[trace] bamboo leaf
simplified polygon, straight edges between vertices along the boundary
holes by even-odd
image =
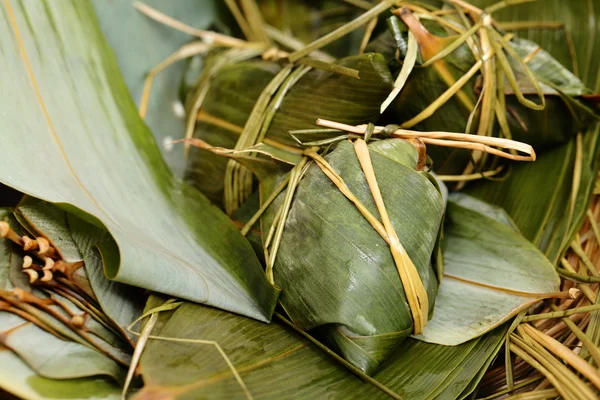
[[[110,380],[96,377],[81,379],[56,380],[44,378],[39,376],[15,355],[4,347],[0,347],[0,386],[8,392],[25,399],[38,400],[51,398],[58,399],[97,399],[116,400],[120,398],[120,388]]]
[[[114,361],[92,349],[78,343],[62,340],[17,316],[4,312],[0,312],[0,333],[2,337],[1,344],[16,354],[31,368],[40,376],[49,379],[70,379],[105,375],[117,381],[123,379],[125,370]]]
[[[494,331],[485,337],[457,346],[449,347],[429,344],[408,338],[401,351],[396,352],[375,376],[375,382],[368,383],[351,374],[312,343],[278,320],[268,326],[239,316],[202,306],[185,303],[175,311],[160,315],[152,335],[179,338],[181,342],[150,340],[141,361],[141,369],[146,385],[135,398],[159,395],[172,396],[177,399],[190,397],[221,398],[246,398],[231,371],[219,353],[207,346],[184,342],[187,339],[217,341],[232,362],[254,399],[301,398],[390,398],[389,394],[406,399],[459,398],[477,372],[491,362],[491,357],[502,342],[503,329]],[[465,396],[473,391],[473,387],[465,391]],[[381,386],[386,392],[374,386]]]
[[[0,124],[0,146],[11,151],[0,162],[0,181],[34,197],[49,201],[99,226],[105,225],[119,247],[105,259],[105,273],[110,279],[221,307],[266,321],[270,318],[277,294],[264,277],[259,263],[250,246],[226,217],[197,192],[175,181],[164,163],[150,133],[140,119],[119,75],[114,57],[104,42],[89,3],[81,2],[6,2],[2,5],[0,43],[4,55],[2,64],[5,99],[2,107],[8,115]],[[23,147],[23,136],[29,138]]]
[[[83,255],[84,266],[95,296],[105,314],[117,323],[123,330],[141,313],[146,296],[141,289],[106,279],[104,272],[104,264],[103,256],[100,250],[108,246],[113,247],[114,243],[106,231],[97,228],[72,215],[67,215],[67,220],[74,241]],[[104,259],[106,259],[106,252],[104,252]]]
[[[559,289],[560,279],[553,266],[536,247],[514,230],[514,224],[507,225],[487,216],[479,211],[463,207],[478,201],[461,199],[459,206],[451,195],[449,201],[445,218],[444,233],[445,240],[444,261],[445,275],[440,286],[433,317],[426,327],[424,333],[415,337],[424,341],[447,345],[455,345],[478,336],[498,326],[519,312]]]

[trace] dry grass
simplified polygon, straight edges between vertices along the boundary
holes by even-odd
[[[567,317],[551,318],[545,314],[558,311],[567,311],[596,304],[600,286],[597,282],[600,275],[600,240],[598,228],[600,224],[600,195],[595,192],[586,219],[578,235],[562,261],[560,267],[580,276],[579,278],[562,278],[562,290],[576,288],[580,290],[575,299],[559,299],[546,301],[533,308],[508,338],[510,352],[505,351],[487,372],[482,382],[478,398],[500,398],[543,399],[560,397],[567,398],[597,398],[600,391],[600,350],[598,346],[600,339],[600,311],[590,311],[571,315]],[[590,283],[575,282],[575,279],[593,281]],[[506,362],[508,354],[511,360]]]

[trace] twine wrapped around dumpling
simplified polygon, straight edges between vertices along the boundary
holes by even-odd
[[[421,331],[431,314],[443,269],[441,257],[437,253],[440,227],[444,212],[444,200],[435,180],[427,172],[418,171],[419,151],[410,142],[399,139],[379,140],[368,145],[360,139],[353,144],[347,141],[342,142],[326,157],[311,155],[314,162],[304,169],[286,218],[272,272],[275,285],[282,289],[281,304],[294,323],[304,329],[316,329],[326,342],[357,367],[371,375],[407,336]],[[262,219],[263,232],[267,232],[285,198],[282,193]],[[269,190],[261,186],[261,194],[268,195]]]

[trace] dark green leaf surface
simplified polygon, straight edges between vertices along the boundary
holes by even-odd
[[[307,171],[298,188],[288,216],[274,268],[275,284],[282,289],[281,304],[294,322],[303,329],[320,328],[332,345],[352,363],[371,374],[412,331],[412,319],[401,282],[388,245],[353,205],[315,164]],[[427,291],[430,305],[434,303],[438,282],[430,263],[444,209],[442,196],[426,175],[415,171],[417,161],[415,148],[409,142],[393,139],[388,141],[378,141],[370,145],[373,166],[391,220],[400,240],[417,269]],[[326,158],[344,180],[350,189],[374,215],[379,215],[351,143],[343,142]]]
[[[185,303],[178,310],[160,315],[154,335],[218,342],[235,367],[254,398],[259,400],[288,398],[303,399],[327,398],[336,399],[380,399],[390,398],[383,391],[351,374],[309,341],[278,321],[268,325],[207,307]],[[477,372],[488,363],[502,341],[503,329],[496,330],[482,338],[454,347],[433,345],[411,339],[405,340],[401,351],[395,352],[374,377],[380,384],[405,399],[459,398]],[[225,362],[214,346],[206,344],[150,340],[141,361],[141,369],[146,385],[135,399],[141,399],[150,396],[165,396],[180,399],[190,398],[231,399],[245,398],[244,393]],[[463,394],[469,394],[473,387]]]
[[[1,106],[7,116],[0,121],[0,147],[11,150],[0,162],[0,181],[32,196],[52,202],[97,225],[104,225],[114,238],[119,250],[105,259],[106,276],[117,281],[205,303],[267,321],[275,304],[276,292],[268,283],[250,246],[228,219],[196,191],[181,185],[170,174],[149,131],[137,115],[137,111],[119,74],[114,56],[103,40],[90,4],[85,2],[33,2],[7,1],[0,7],[0,50],[3,54],[1,63],[4,100]]]

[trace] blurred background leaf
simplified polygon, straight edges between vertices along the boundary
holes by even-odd
[[[133,7],[133,1],[125,0],[91,0],[102,30],[108,43],[115,53],[120,71],[132,97],[138,106],[147,72],[192,39],[189,35],[165,26],[143,15]],[[145,120],[159,143],[163,156],[175,174],[181,176],[184,166],[183,152],[180,147],[169,151],[162,144],[165,138],[179,139],[183,137],[184,127],[184,116],[178,113],[178,109],[183,110],[179,96],[179,88],[185,67],[185,62],[179,62],[166,69],[155,79],[147,115]],[[145,3],[174,18],[198,29],[216,29],[227,33],[235,25],[224,2],[220,0],[171,0],[167,1],[155,0],[144,0]]]

